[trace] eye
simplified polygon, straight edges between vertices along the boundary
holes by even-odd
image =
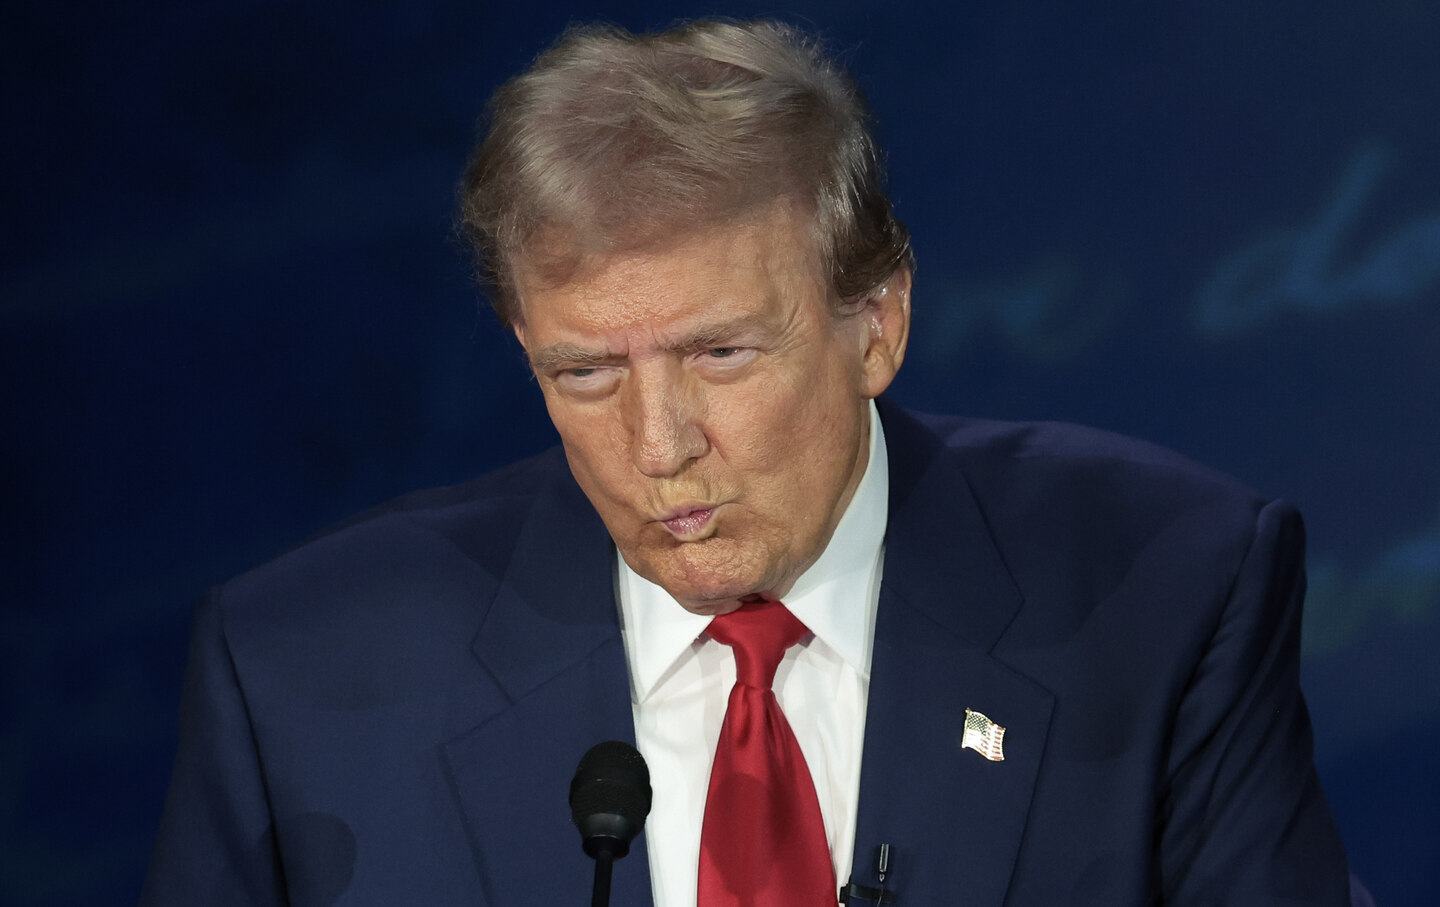
[[[753,347],[741,346],[717,346],[704,348],[695,353],[691,363],[700,373],[708,376],[713,380],[735,380],[749,373],[749,365],[755,360],[756,351]]]
[[[556,386],[570,393],[591,394],[602,392],[612,385],[616,374],[616,369],[610,366],[600,365],[593,366],[585,365],[557,370],[551,377]]]

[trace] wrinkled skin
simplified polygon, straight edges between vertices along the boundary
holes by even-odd
[[[618,255],[589,262],[562,285],[547,284],[522,266],[515,270],[521,316],[516,326],[577,481],[600,515],[628,565],[698,614],[726,613],[750,596],[781,597],[825,548],[864,471],[869,447],[868,401],[888,387],[902,361],[909,324],[910,273],[902,268],[866,300],[840,315],[803,221],[779,205],[753,220],[696,231],[656,251]]]

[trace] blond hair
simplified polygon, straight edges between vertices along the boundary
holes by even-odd
[[[513,272],[518,261],[558,282],[589,257],[656,247],[691,230],[744,217],[782,200],[800,205],[812,224],[813,238],[840,304],[864,298],[900,268],[913,266],[907,229],[892,214],[879,153],[869,128],[869,108],[855,83],[809,38],[781,22],[701,20],[655,34],[636,35],[610,25],[571,28],[527,70],[500,87],[490,101],[488,133],[470,159],[461,186],[461,226],[476,249],[482,276],[492,286],[491,302],[506,325],[519,319]]]

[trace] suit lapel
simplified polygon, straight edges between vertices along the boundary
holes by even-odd
[[[513,558],[471,647],[510,703],[445,746],[445,758],[472,843],[487,900],[496,905],[524,903],[580,903],[590,889],[594,863],[583,854],[567,805],[568,785],[582,753],[602,740],[634,741],[628,674],[613,593],[611,544],[602,524],[560,463],[517,535]],[[648,862],[643,834],[614,873],[614,903],[651,903]]]
[[[889,525],[870,683],[853,879],[874,885],[875,848],[883,842],[892,846],[892,871],[888,885],[901,905],[954,899],[977,905],[1001,905],[1016,861],[1054,702],[1049,692],[1011,670],[988,654],[1021,605],[1020,596],[1003,563],[957,461],[935,435],[898,409],[882,406],[892,477]],[[1006,728],[1003,762],[992,762],[961,745],[966,708],[979,711]]]

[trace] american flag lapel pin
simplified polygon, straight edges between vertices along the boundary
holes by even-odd
[[[990,761],[1004,761],[1003,742],[1006,728],[995,723],[982,713],[966,708],[962,747],[972,749]]]

